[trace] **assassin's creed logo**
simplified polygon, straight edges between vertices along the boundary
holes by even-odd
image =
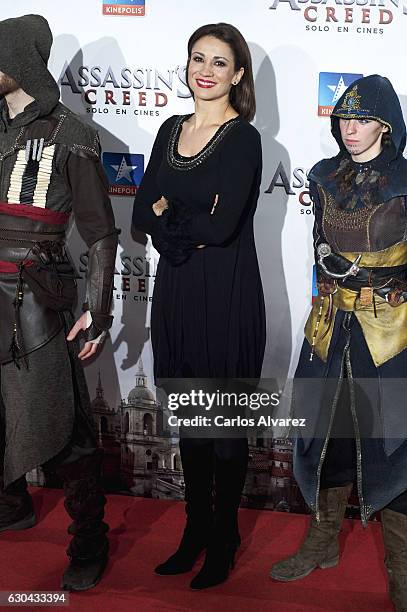
[[[283,190],[287,196],[296,196],[298,200],[300,214],[307,215],[312,214],[312,202],[309,195],[309,184],[307,178],[308,169],[304,167],[295,167],[291,175],[286,169],[282,161],[280,161],[276,167],[268,187],[265,191],[266,194],[272,194],[275,189]]]
[[[116,67],[117,66],[83,65],[76,67],[72,66],[66,61],[61,71],[58,81],[61,88],[68,88],[71,92],[82,96],[86,113],[97,113],[121,115],[125,116],[129,113],[140,116],[158,116],[162,108],[166,107],[171,96],[185,99],[190,98],[191,94],[186,83],[185,65],[178,65],[173,68],[161,69],[149,67],[134,68],[126,66]]]
[[[342,33],[354,33],[368,35],[382,35],[393,21],[399,14],[407,15],[407,0],[327,0],[323,1],[319,0],[274,0],[269,9],[273,11],[280,10],[282,5],[291,10],[300,12],[305,20],[305,31],[316,32],[323,32],[336,31]]]

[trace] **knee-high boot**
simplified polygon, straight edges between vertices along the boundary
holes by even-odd
[[[230,568],[234,566],[234,559],[235,553],[240,544],[240,538],[238,526],[238,510],[245,481],[248,461],[248,445],[246,439],[230,439],[226,440],[216,440],[215,451],[215,501],[214,524],[204,563],[200,571],[191,582],[191,589],[202,589],[219,584],[227,579]]]
[[[318,567],[322,569],[333,567],[337,565],[339,560],[339,548],[338,537],[347,506],[348,498],[352,489],[352,484],[344,486],[328,488],[320,491],[319,499],[320,509],[320,519],[319,524],[313,514],[308,532],[304,541],[297,552],[293,555],[274,564],[270,574],[273,579],[280,581],[292,581],[305,577]]]
[[[107,537],[108,525],[103,521],[106,499],[102,488],[101,473],[103,457],[102,449],[97,449],[92,454],[88,454],[75,461],[59,465],[56,470],[63,483],[65,498],[64,507],[73,521],[67,531],[73,536],[67,551],[70,562],[63,576],[61,587],[66,590],[86,590],[96,585],[99,581],[107,563],[109,546]]]
[[[180,449],[185,485],[185,495],[187,520],[183,535],[177,551],[164,562],[155,568],[155,572],[160,575],[174,575],[190,571],[199,555],[207,546],[212,529],[213,519],[213,476],[214,468],[213,441],[209,439],[205,440],[189,438],[180,438]]]
[[[397,612],[407,612],[407,517],[404,513],[396,512],[386,507],[381,513],[383,535],[386,555],[385,562],[389,578],[389,593]]]

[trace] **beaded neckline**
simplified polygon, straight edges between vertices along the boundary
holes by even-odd
[[[183,124],[185,120],[189,119],[192,114],[179,116],[173,126],[170,136],[167,149],[167,161],[172,168],[180,170],[189,170],[195,168],[209,157],[219,143],[224,137],[239,121],[239,116],[229,120],[220,126],[214,135],[203,148],[201,151],[194,155],[186,157],[179,154],[178,149],[178,144]]]

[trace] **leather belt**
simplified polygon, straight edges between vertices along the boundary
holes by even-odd
[[[407,270],[407,264],[402,264],[388,267],[380,266],[375,267],[359,266],[361,255],[353,262],[339,254],[331,251],[329,245],[325,244],[321,244],[318,248],[318,264],[323,276],[329,279],[336,279],[340,285],[349,289],[357,291],[366,286],[373,287],[380,286],[386,284],[394,279],[402,282],[405,278]],[[323,251],[326,246],[326,252]]]
[[[348,298],[348,302],[353,305],[350,310],[354,310],[354,304],[357,297],[362,305],[367,305],[374,302],[373,294],[382,298],[392,306],[397,306],[407,301],[407,281],[399,279],[394,277],[390,277],[387,282],[380,287],[358,283],[352,278],[352,282],[348,282],[348,278],[345,282],[338,282],[335,280],[325,278],[318,281],[318,290],[320,295],[334,297],[334,301],[338,301],[338,297],[346,295]],[[342,303],[339,307],[344,310],[349,310]]]
[[[389,266],[359,266],[361,254],[352,262],[340,254],[332,252],[329,245],[323,243],[318,248],[318,266],[322,272],[322,287],[325,288],[327,294],[333,293],[335,287],[341,288],[360,293],[362,301],[371,301],[374,293],[394,305],[407,301],[407,264],[403,263],[399,265]]]
[[[364,287],[369,287],[378,290],[385,286],[388,288],[393,288],[399,285],[404,285],[407,290],[406,272],[407,268],[404,264],[403,266],[396,266],[392,268],[382,268],[376,269],[361,268],[357,276],[353,277],[348,277],[344,282],[340,282],[340,285],[347,288],[355,291],[359,291]]]
[[[33,244],[37,242],[46,241],[59,242],[63,242],[65,238],[65,231],[56,232],[54,231],[46,232],[48,231],[37,231],[0,228],[0,242],[8,242],[18,244],[22,242],[29,244]]]
[[[65,230],[55,231],[57,230],[47,231],[44,227],[40,230],[26,229],[15,229],[0,227],[0,261],[19,263],[26,260],[28,256],[31,260],[38,261],[39,259],[35,252],[37,250],[34,245],[47,243],[56,245],[58,249],[62,249],[65,241]]]
[[[67,224],[62,225],[46,223],[41,220],[34,220],[23,216],[19,217],[8,215],[0,214],[0,231],[4,229],[7,230],[12,230],[24,232],[28,231],[35,232],[46,233],[50,232],[55,233],[59,233],[66,230]]]
[[[21,262],[27,258],[28,256],[30,260],[39,260],[31,251],[33,243],[28,243],[25,245],[21,245],[17,246],[12,244],[8,245],[4,244],[0,240],[0,261],[14,262],[16,263]]]

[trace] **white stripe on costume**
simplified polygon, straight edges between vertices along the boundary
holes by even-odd
[[[33,201],[33,206],[44,208],[46,207],[46,198],[51,178],[53,159],[55,151],[55,145],[51,145],[43,149],[38,171],[36,187],[34,192]]]
[[[26,154],[25,150],[19,150],[16,161],[12,172],[10,178],[10,182],[9,189],[7,195],[7,202],[14,203],[20,203],[20,195],[22,187],[22,182],[23,176],[27,163],[26,158]]]

